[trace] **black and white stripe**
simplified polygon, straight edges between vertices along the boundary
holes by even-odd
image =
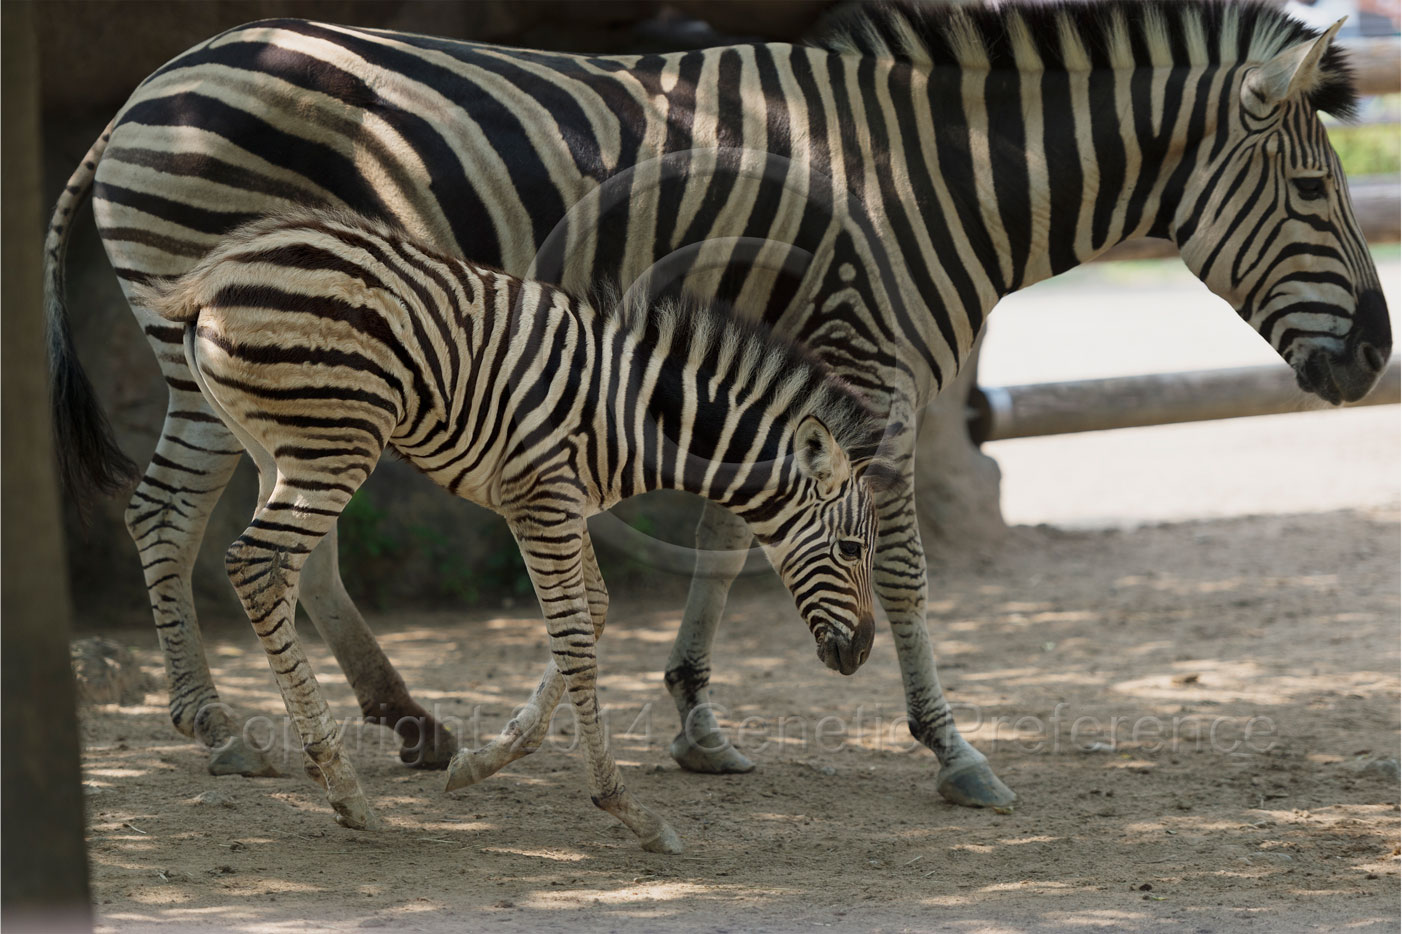
[[[746,45],[666,55],[558,55],[289,20],[258,22],[211,39],[162,67],[139,88],[75,176],[50,229],[49,277],[56,297],[68,211],[89,188],[112,264],[127,284],[182,273],[238,222],[296,203],[345,207],[394,221],[444,250],[585,292],[602,281],[631,282],[649,270],[658,284],[723,297],[828,363],[889,418],[891,455],[902,464],[903,483],[884,496],[875,585],[893,625],[914,733],[942,759],[941,792],[958,803],[1002,803],[1012,797],[953,726],[925,629],[925,563],[914,516],[912,450],[918,412],[965,360],[986,315],[1001,296],[1076,265],[1133,236],[1169,237],[1206,285],[1227,299],[1294,367],[1301,385],[1332,401],[1358,398],[1375,381],[1392,343],[1380,290],[1317,111],[1348,112],[1353,94],[1342,52],[1266,3],[1100,2],[972,9],[902,3],[857,6],[809,45]],[[130,514],[174,678],[202,670],[188,585],[190,542],[233,465],[230,444],[192,387],[173,328],[137,307],[173,393],[167,428]],[[716,732],[706,701],[710,647],[727,586],[697,581],[667,675],[689,733]],[[76,390],[59,416],[81,426],[70,473],[111,476],[97,421]],[[326,616],[357,621],[331,643],[357,641],[372,656],[365,683],[397,680],[347,601]],[[748,531],[715,511],[699,527],[698,542],[710,551],[745,543]],[[682,736],[673,751],[688,768],[725,771],[747,767],[732,751],[710,755]],[[335,566],[308,574],[308,593],[336,593]],[[217,696],[204,674],[174,717]],[[61,335],[63,310],[55,298],[49,315]],[[417,709],[399,687],[395,709]],[[152,509],[171,520],[155,535]],[[59,354],[61,384],[75,365]]]

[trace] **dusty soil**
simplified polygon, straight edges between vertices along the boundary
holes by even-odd
[[[741,747],[761,764],[754,774],[717,777],[682,773],[665,753],[677,723],[659,673],[677,622],[681,584],[664,580],[651,595],[617,594],[601,657],[615,750],[636,793],[670,819],[689,847],[680,858],[649,855],[589,801],[564,714],[554,744],[475,788],[443,795],[441,775],[402,768],[388,729],[353,724],[346,733],[357,770],[389,830],[371,835],[341,829],[279,732],[288,778],[212,778],[202,753],[168,726],[160,693],[139,707],[93,707],[84,718],[93,882],[102,930],[540,930],[783,930],[818,926],[875,931],[1396,931],[1398,926],[1399,526],[1395,509],[1203,522],[1108,533],[1019,528],[995,565],[942,574],[932,590],[931,631],[966,732],[1022,798],[1011,814],[954,808],[934,793],[935,758],[908,740],[894,649],[883,633],[868,664],[850,680],[823,669],[776,581],[743,581],[717,648],[716,698]],[[492,733],[531,687],[544,658],[542,626],[524,608],[470,618],[442,615],[375,620],[388,651],[421,701],[461,720],[460,734]],[[263,656],[247,631],[224,627],[210,641],[211,660],[225,699],[258,721],[256,736],[282,729],[282,710]],[[304,625],[332,707],[350,717],[355,703],[324,647]],[[149,631],[117,633],[153,672],[160,663]]]

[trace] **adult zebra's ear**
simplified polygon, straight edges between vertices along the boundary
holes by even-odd
[[[1243,104],[1253,111],[1270,110],[1286,99],[1313,90],[1322,78],[1320,63],[1332,40],[1347,18],[1343,17],[1319,36],[1287,48],[1248,74],[1242,86]]]
[[[800,423],[795,434],[795,454],[798,467],[801,473],[817,482],[822,495],[830,495],[851,476],[851,465],[846,453],[838,444],[826,425],[816,417],[808,415]]]

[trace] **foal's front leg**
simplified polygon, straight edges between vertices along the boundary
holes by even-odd
[[[564,692],[565,683],[552,657],[531,696],[497,736],[479,748],[459,751],[450,762],[446,790],[456,790],[482,781],[510,763],[536,751],[544,741],[554,712]],[[609,602],[608,595],[588,533],[586,528],[581,557],[588,603],[596,640],[602,636]]]
[[[599,716],[596,691],[597,669],[595,654],[596,637],[585,582],[584,552],[587,533],[583,518],[545,524],[527,520],[511,523],[546,620],[552,655],[576,712],[576,721],[587,759],[591,798],[597,806],[619,819],[639,838],[645,851],[680,853],[683,845],[675,831],[654,813],[636,801],[624,785],[617,765],[607,747]]]

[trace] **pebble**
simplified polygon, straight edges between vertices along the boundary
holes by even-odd
[[[1397,758],[1387,757],[1368,760],[1358,768],[1358,774],[1379,777],[1391,783],[1397,783],[1402,774],[1399,770],[1399,762]]]

